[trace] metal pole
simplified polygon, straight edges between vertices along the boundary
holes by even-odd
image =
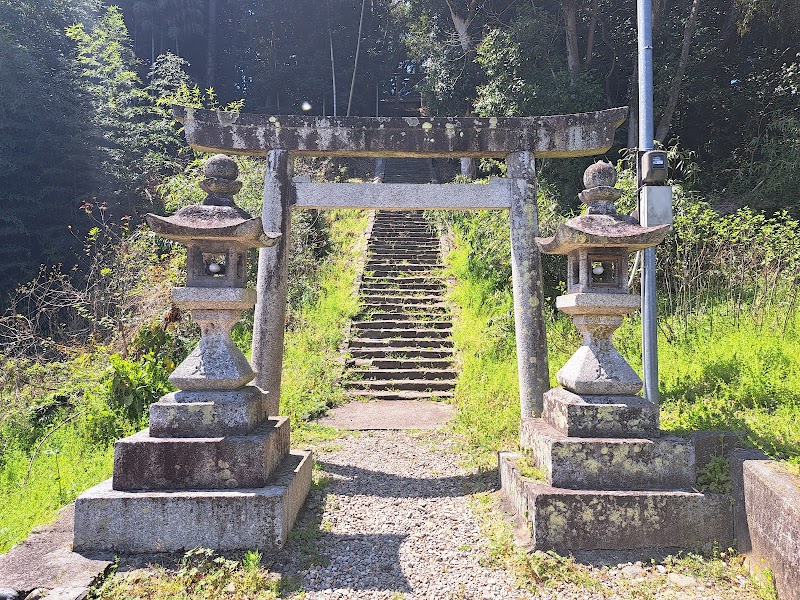
[[[654,404],[659,404],[658,372],[657,325],[656,272],[656,248],[646,248],[642,253],[642,355],[645,398]],[[652,12],[652,0],[637,0],[638,40],[639,153],[653,149],[654,137]],[[639,177],[639,187],[641,190],[641,181]]]

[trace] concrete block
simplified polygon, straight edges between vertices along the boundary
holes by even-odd
[[[745,432],[725,431],[698,431],[691,434],[690,438],[695,448],[695,452],[697,468],[700,469],[708,464],[714,457],[721,456],[725,456],[734,449],[743,447],[742,441],[746,436]]]
[[[148,429],[117,442],[115,446],[113,488],[119,491],[257,488],[264,486],[271,473],[281,462],[289,451],[289,423],[287,417],[271,418],[260,426],[252,434],[210,438],[158,438],[150,436]]]
[[[166,395],[150,406],[150,435],[154,437],[210,437],[251,433],[269,415],[277,414],[277,406],[270,406],[273,402],[267,402],[268,394],[252,385],[234,391],[176,392]]]
[[[536,549],[557,551],[563,553],[582,550],[652,550],[677,548],[694,549],[710,546],[715,543],[722,548],[730,547],[733,542],[732,503],[730,495],[704,494],[691,491],[594,491],[561,489],[523,477],[514,463],[521,455],[510,453],[500,453],[501,486],[503,495],[530,524],[533,543]]]
[[[768,460],[768,458],[762,451],[754,449],[734,449],[727,453],[730,469],[732,494],[734,501],[734,530],[738,551],[743,554],[749,554],[752,549],[745,498],[744,483],[744,472],[743,468],[745,461]]]
[[[180,552],[198,547],[210,548],[219,551],[241,551],[258,548],[263,552],[278,548],[284,543],[310,488],[313,459],[310,451],[292,451],[274,473],[267,486],[253,489],[164,492],[133,492],[115,491],[108,480],[84,492],[76,501],[75,510],[74,548],[76,552],[149,553]]]
[[[562,388],[554,388],[544,394],[544,420],[561,433],[570,437],[607,437],[612,438],[635,437],[639,438],[658,436],[658,407],[639,396],[607,396],[579,395]]]
[[[695,463],[693,446],[689,440],[675,437],[647,438],[581,438],[567,437],[541,419],[522,419],[520,435],[522,448],[530,448],[535,464],[544,470],[549,484],[556,487],[589,490],[670,490],[691,488],[695,483]]]
[[[743,470],[745,503],[751,544],[750,563],[755,568],[766,567],[772,570],[780,600],[800,600],[800,477],[793,475],[781,464],[773,461],[748,460],[744,462]]]

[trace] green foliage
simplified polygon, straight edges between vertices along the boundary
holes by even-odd
[[[723,456],[715,456],[697,472],[697,484],[700,490],[704,492],[727,494],[731,493],[732,487],[730,472],[730,465],[727,459]]]
[[[116,354],[110,355],[111,370],[106,379],[106,384],[112,408],[120,410],[131,423],[145,423],[148,406],[156,401],[163,395],[173,390],[168,381],[168,377],[171,372],[163,362],[158,360],[151,351],[135,361],[126,359]]]
[[[233,600],[273,600],[279,597],[281,578],[270,573],[260,565],[261,555],[257,550],[246,552],[240,561],[218,555],[212,550],[198,548],[189,551],[182,557],[179,567],[173,573],[161,567],[153,567],[145,573],[139,572],[108,578],[92,590],[90,598],[113,600],[160,599],[210,600],[224,597]]]

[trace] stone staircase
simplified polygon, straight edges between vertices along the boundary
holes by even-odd
[[[383,174],[381,178],[382,183],[424,184],[435,183],[436,176],[432,160],[430,159],[384,159]]]
[[[453,367],[453,343],[450,337],[452,324],[448,308],[444,299],[445,283],[440,260],[438,238],[430,231],[421,211],[381,211],[376,214],[368,247],[368,258],[361,284],[362,313],[352,322],[349,345],[347,371],[344,385],[350,397],[380,400],[438,400],[452,397],[457,374]]]

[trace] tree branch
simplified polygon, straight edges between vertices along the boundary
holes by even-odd
[[[688,63],[689,54],[696,27],[700,3],[700,0],[693,0],[690,14],[685,26],[682,48],[677,70],[670,86],[666,108],[660,121],[656,131],[656,139],[663,144],[669,132],[672,118],[676,109],[680,95],[683,80]]]

